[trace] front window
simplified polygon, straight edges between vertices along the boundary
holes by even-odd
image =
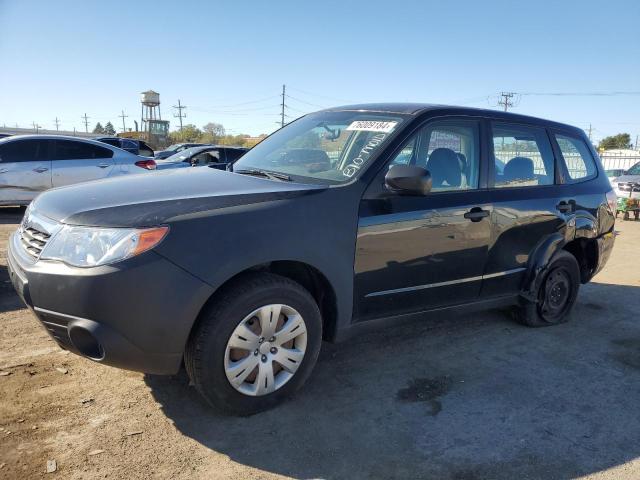
[[[334,184],[347,182],[358,175],[370,162],[386,142],[390,136],[397,132],[404,117],[384,113],[362,112],[320,112],[303,117],[275,133],[242,156],[233,166],[233,171],[250,170],[255,169],[285,174],[298,180]]]

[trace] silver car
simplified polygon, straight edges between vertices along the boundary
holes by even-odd
[[[128,174],[148,172],[157,168],[154,160],[138,156],[116,147],[88,139],[51,135],[23,135],[0,139],[0,205],[26,205],[42,191],[55,187]]]

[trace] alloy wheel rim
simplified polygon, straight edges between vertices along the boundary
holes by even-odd
[[[224,359],[224,368],[228,381],[234,389],[248,396],[263,396],[274,392],[282,387],[293,377],[300,366],[305,355],[307,344],[307,330],[303,317],[292,307],[282,304],[269,304],[256,309],[244,318],[233,331],[227,342]]]

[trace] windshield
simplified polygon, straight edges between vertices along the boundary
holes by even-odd
[[[382,113],[352,112],[319,112],[304,117],[286,126],[269,137],[244,154],[233,166],[233,171],[250,170],[263,170],[285,174],[299,180],[333,184],[347,182],[361,171],[381,148],[382,144],[398,129],[403,117]]]
[[[184,161],[190,158],[193,154],[197,153],[197,151],[202,149],[202,147],[194,147],[185,149],[166,158],[164,161],[169,162],[179,162]]]
[[[627,172],[628,175],[640,175],[640,162],[638,162],[630,168]]]

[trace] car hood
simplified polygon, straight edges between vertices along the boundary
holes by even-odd
[[[322,191],[327,187],[266,179],[208,168],[186,168],[118,177],[53,189],[39,195],[29,208],[53,220],[68,224],[119,227],[135,227],[150,226],[168,223],[181,217],[219,209],[286,199]]]

